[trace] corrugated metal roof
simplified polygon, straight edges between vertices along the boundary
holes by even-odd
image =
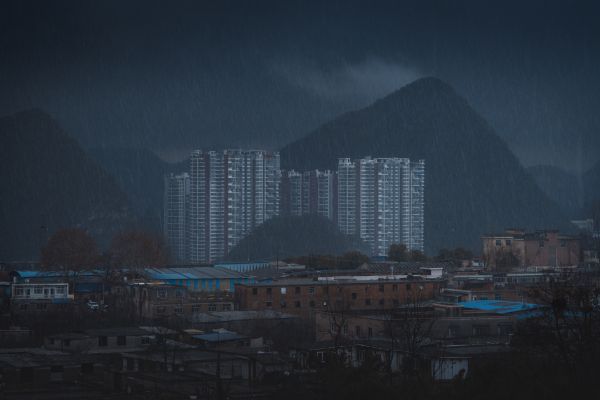
[[[474,300],[472,301],[458,303],[458,305],[468,309],[473,309],[492,312],[498,314],[506,314],[534,310],[542,307],[541,305],[530,303],[524,303],[512,301],[490,300]]]
[[[213,279],[234,279],[247,277],[247,275],[224,268],[214,267],[175,267],[171,268],[145,268],[144,270],[146,275],[152,279],[165,280]]]

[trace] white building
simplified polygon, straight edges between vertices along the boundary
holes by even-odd
[[[190,192],[190,179],[189,174],[185,173],[179,175],[171,174],[164,177],[164,212],[163,227],[165,239],[173,257],[178,261],[182,262],[187,261],[187,221],[188,203]]]
[[[189,217],[189,257],[191,262],[208,262],[221,259],[253,229],[267,220],[279,214],[279,185],[280,179],[279,154],[260,150],[230,150],[205,152],[199,150],[192,152],[191,161]]]
[[[390,245],[403,242],[410,250],[424,251],[424,171],[425,165],[423,159],[413,164],[406,158],[374,158],[367,157],[354,161],[344,157],[338,160],[338,225],[343,234],[358,235],[370,246],[373,256],[386,256]]]

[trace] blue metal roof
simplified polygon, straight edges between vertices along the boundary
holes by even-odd
[[[458,304],[464,308],[473,309],[492,312],[498,314],[507,314],[534,310],[542,307],[541,305],[530,303],[524,303],[513,301],[491,300],[475,300],[459,303]]]
[[[146,275],[152,279],[163,280],[172,280],[221,279],[236,279],[246,277],[242,274],[225,268],[213,267],[174,267],[172,268],[145,268],[144,270]]]
[[[234,332],[222,332],[220,333],[216,332],[211,333],[194,335],[192,337],[199,340],[210,342],[223,342],[235,340],[241,340],[247,338],[244,336],[242,336]]]

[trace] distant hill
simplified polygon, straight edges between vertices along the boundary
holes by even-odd
[[[600,162],[599,161],[583,174],[583,184],[585,188],[585,202],[587,206],[593,202],[600,202]]]
[[[64,227],[80,226],[88,230],[101,244],[106,243],[115,232],[131,221],[130,208],[126,197],[109,174],[96,164],[81,148],[78,143],[64,132],[56,121],[44,112],[35,109],[0,118],[0,158],[3,164],[0,177],[0,260],[38,259],[40,247],[55,230]]]
[[[112,175],[121,189],[127,196],[132,206],[133,211],[137,216],[144,228],[160,232],[163,212],[164,175],[171,172],[180,172],[187,171],[189,166],[188,162],[173,164],[165,162],[149,150],[138,148],[127,148],[105,147],[89,149],[89,153],[96,161],[100,165]]]
[[[460,96],[450,86],[435,78],[422,78],[363,109],[347,113],[322,126],[307,136],[288,145],[281,150],[282,168],[303,170],[317,168],[336,168],[338,157],[362,157],[368,155],[379,157],[395,156],[426,159],[426,182],[425,231],[426,251],[431,254],[444,247],[464,246],[480,251],[480,235],[486,232],[500,230],[512,226],[531,228],[553,227],[566,230],[572,228],[559,207],[546,196],[488,123]]]
[[[578,175],[568,172],[559,167],[547,165],[539,165],[526,168],[538,185],[547,196],[560,206],[564,214],[571,219],[581,218],[582,214],[582,210],[585,196],[583,181]]]
[[[316,215],[305,215],[303,216],[295,216],[277,217],[267,221],[255,229],[234,248],[230,251],[228,259],[234,261],[257,260],[272,260],[313,254],[330,255],[340,255],[354,249],[368,253],[368,248],[361,240],[341,234],[333,222],[326,218]]]

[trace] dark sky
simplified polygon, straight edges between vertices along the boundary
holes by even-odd
[[[167,158],[180,157],[194,147],[211,148],[242,146],[278,148],[338,114],[365,105],[419,77],[434,75],[452,84],[496,129],[525,164],[554,164],[578,171],[600,158],[600,30],[598,2],[564,1],[348,1],[181,1],[35,1],[0,1],[0,115],[38,106],[56,117],[69,133],[87,147],[106,145],[149,147]]]

